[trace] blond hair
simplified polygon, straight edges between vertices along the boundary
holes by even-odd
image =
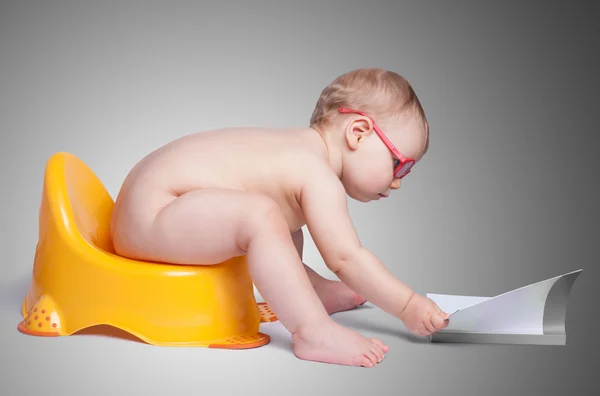
[[[429,144],[429,125],[425,113],[417,96],[409,82],[403,77],[395,72],[379,68],[359,68],[346,73],[339,76],[323,89],[310,119],[310,127],[324,127],[328,126],[340,107],[347,107],[364,112],[374,118],[385,118],[397,114],[402,114],[406,112],[412,112],[421,122],[427,137],[426,151]]]

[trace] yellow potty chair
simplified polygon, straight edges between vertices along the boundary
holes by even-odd
[[[109,229],[114,201],[94,173],[77,157],[68,153],[57,153],[50,158],[45,169],[43,193],[39,215],[39,236],[34,261],[32,281],[22,307],[24,319],[18,325],[18,331],[31,336],[66,336],[97,325],[109,325],[124,331],[150,344],[169,346],[200,346],[214,348],[241,349],[258,347],[269,343],[271,337],[258,331],[261,322],[278,320],[265,304],[255,302],[252,283],[244,257],[235,258],[217,265],[201,266],[186,266],[130,260],[115,254],[109,235]]]

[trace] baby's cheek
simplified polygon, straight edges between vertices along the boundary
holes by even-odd
[[[381,185],[389,185],[393,178],[393,168],[389,167],[387,162],[379,166],[377,170],[373,172],[371,176],[374,183]]]
[[[391,176],[390,178],[391,173],[387,172],[380,171],[378,172],[374,172],[369,175],[368,176],[365,181],[366,185],[370,188],[368,189],[375,192],[382,192],[390,186],[391,180]]]

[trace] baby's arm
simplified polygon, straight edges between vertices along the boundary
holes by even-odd
[[[347,201],[347,195],[343,187],[335,176],[327,172],[312,175],[310,181],[302,190],[300,199],[308,229],[328,268],[332,271],[351,289],[386,312],[399,318],[414,293],[412,289],[394,276],[373,253],[362,247],[348,212]]]

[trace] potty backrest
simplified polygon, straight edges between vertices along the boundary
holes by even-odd
[[[72,232],[76,232],[93,245],[102,250],[112,253],[115,253],[110,236],[110,225],[114,201],[99,179],[86,164],[74,155],[69,153],[58,153],[52,157],[47,168],[46,183],[51,183],[54,188],[53,195],[60,197],[57,202],[63,215],[63,225]]]

